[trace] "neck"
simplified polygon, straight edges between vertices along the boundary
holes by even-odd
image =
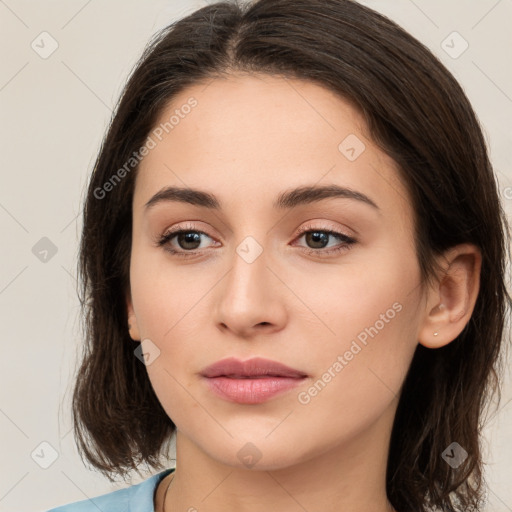
[[[390,434],[395,408],[354,437],[347,436],[337,446],[317,446],[314,454],[300,453],[300,447],[290,447],[290,459],[295,459],[291,465],[264,457],[264,451],[260,460],[250,468],[243,465],[237,457],[233,439],[227,439],[225,448],[216,448],[226,454],[226,460],[220,461],[210,456],[179,430],[176,437],[176,471],[165,501],[165,512],[206,509],[210,512],[264,512],[271,510],[290,512],[300,510],[310,510],[364,512],[395,512],[386,495],[386,483],[385,478]],[[235,456],[230,459],[229,454],[234,452]],[[240,447],[246,443],[241,441]]]

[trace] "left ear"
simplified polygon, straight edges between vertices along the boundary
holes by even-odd
[[[482,259],[480,249],[472,244],[460,244],[446,251],[442,257],[444,271],[438,280],[438,284],[429,289],[426,304],[425,317],[419,331],[418,338],[419,343],[428,348],[439,348],[453,341],[463,330],[471,318],[477,298],[480,286],[480,275]]]
[[[126,298],[127,313],[128,321],[128,330],[131,338],[135,341],[140,341],[141,338],[138,325],[133,306],[130,293]]]

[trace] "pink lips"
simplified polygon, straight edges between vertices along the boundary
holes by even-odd
[[[248,404],[255,404],[263,402],[278,394],[293,388],[303,381],[308,376],[303,372],[289,367],[278,362],[258,357],[243,361],[231,357],[219,361],[201,371],[201,375],[205,377],[210,390],[223,398],[234,402]]]

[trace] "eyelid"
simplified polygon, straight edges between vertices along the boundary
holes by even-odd
[[[176,235],[183,232],[195,232],[206,236],[214,240],[216,239],[205,231],[200,229],[195,225],[188,223],[184,225],[178,225],[169,229],[166,229],[161,235],[157,234],[156,239],[156,245],[162,245],[164,240],[170,240]],[[191,250],[186,252],[192,252]]]
[[[309,223],[312,221],[308,221],[308,224],[299,227],[297,231],[296,238],[302,235],[307,232],[315,230],[325,232],[330,232],[334,234],[340,234],[348,238],[353,238],[353,236],[337,228],[328,227],[324,225],[316,226]],[[158,235],[157,239],[160,240],[163,238],[167,238],[170,235],[177,234],[184,231],[193,231],[207,236],[210,238],[214,239],[214,237],[204,231],[200,229],[195,225],[190,223],[188,220],[189,224],[183,225],[178,225],[170,229],[164,231],[162,235]]]
[[[324,248],[316,249],[300,246],[303,251],[311,255],[321,257],[327,257],[333,254],[341,253],[350,249],[352,245],[359,241],[352,236],[347,234],[342,230],[338,228],[329,227],[324,225],[316,226],[309,221],[309,223],[300,227],[293,241],[301,238],[304,234],[316,231],[326,233],[341,240],[341,243],[333,248]],[[167,230],[161,235],[157,237],[156,244],[159,247],[163,246],[166,251],[179,257],[191,257],[196,256],[198,252],[203,252],[209,249],[197,249],[188,251],[181,249],[172,249],[169,247],[165,247],[170,245],[170,241],[177,235],[184,232],[193,232],[204,235],[218,243],[215,239],[206,232],[199,229],[189,221],[187,225],[179,225],[171,229]]]
[[[337,227],[331,227],[324,225],[319,226],[309,223],[313,221],[308,221],[308,224],[301,226],[298,230],[297,237],[305,233],[305,232],[314,231],[329,232],[342,235],[353,240],[354,236]],[[318,222],[326,222],[324,221],[315,221]]]
[[[177,225],[167,229],[165,229],[161,235],[157,235],[158,238],[162,238],[172,234],[176,234],[181,232],[185,232],[192,231],[203,234],[213,239],[214,237],[210,235],[204,230],[200,229],[197,225],[191,223],[196,221],[186,221],[185,224],[177,224]]]
[[[354,237],[345,233],[345,232],[338,228],[334,228],[326,226],[316,226],[312,224],[307,224],[300,227],[299,232],[293,241],[303,237],[306,233],[317,232],[326,233],[333,237],[337,238],[341,242],[334,247],[328,248],[316,249],[300,246],[303,252],[314,257],[322,258],[326,258],[344,253],[351,249],[353,245],[357,244],[358,240]]]

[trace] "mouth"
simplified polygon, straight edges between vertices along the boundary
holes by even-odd
[[[208,385],[209,390],[225,400],[241,404],[257,404],[262,403],[275,396],[290,390],[304,381],[308,376],[307,374],[277,362],[261,358],[254,358],[244,362],[233,358],[229,358],[217,362],[203,370],[201,374]]]

